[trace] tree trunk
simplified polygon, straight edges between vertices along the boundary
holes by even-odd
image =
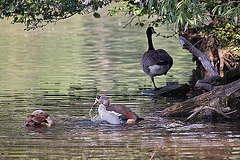
[[[201,63],[204,68],[208,73],[211,76],[219,76],[219,75],[215,68],[212,66],[211,61],[207,56],[198,49],[195,47],[187,40],[184,37],[180,36],[179,37],[179,42],[181,45],[183,49],[185,49],[189,50],[189,52],[193,54],[193,56],[197,57],[198,59]]]
[[[160,116],[185,116],[183,117],[190,116],[186,120],[191,119],[204,110],[211,110],[211,112],[204,112],[207,114],[215,112],[215,113],[226,118],[236,118],[240,113],[240,67],[234,69],[227,72],[225,76],[221,78],[218,73],[212,65],[210,61],[201,51],[196,48],[188,41],[183,37],[179,36],[179,41],[182,46],[182,48],[187,49],[200,61],[202,65],[211,77],[202,80],[198,80],[195,86],[202,88],[209,91],[193,98],[177,104],[165,109],[161,112]]]
[[[194,113],[194,109],[201,107],[206,106],[217,108],[221,107],[222,108],[230,107],[231,111],[237,110],[239,114],[240,112],[240,79],[238,80],[233,82],[229,84],[225,85],[218,86],[214,89],[213,90],[200,95],[193,98],[177,104],[165,109],[161,112],[160,116],[189,116],[193,111]]]

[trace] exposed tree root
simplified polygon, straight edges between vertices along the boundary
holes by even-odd
[[[223,112],[219,109],[212,107],[206,106],[205,106],[201,107],[201,108],[197,110],[186,119],[183,121],[188,121],[194,118],[195,117],[197,117],[195,116],[204,110],[208,110],[207,109],[214,111],[220,115],[221,115],[226,118],[230,119],[232,117],[230,117],[225,113]],[[233,111],[236,112],[236,111],[237,110]]]

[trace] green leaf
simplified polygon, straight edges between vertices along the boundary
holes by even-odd
[[[186,31],[188,29],[189,23],[187,21],[184,27],[184,31]]]
[[[220,6],[221,5],[218,5],[214,7],[212,11],[213,16],[217,10]]]
[[[14,8],[13,4],[11,4],[9,8],[9,11],[12,11]]]
[[[235,8],[232,19],[232,24],[233,22],[234,21],[237,26],[238,20],[238,15],[237,17],[238,13],[237,12],[238,8],[236,6],[236,10]]]
[[[180,21],[180,25],[184,24],[183,23],[183,17],[181,12],[180,15],[178,17]]]
[[[151,10],[153,4],[153,0],[149,0],[148,5],[149,10]]]
[[[95,12],[94,12],[93,16],[96,18],[100,18],[101,17],[99,13]]]
[[[181,1],[177,4],[176,9],[177,10],[182,6],[183,2],[184,1]]]
[[[229,9],[225,11],[221,14],[224,16],[228,16],[227,15],[232,12],[233,9]]]
[[[137,9],[139,10],[135,10],[134,14],[135,12],[135,15],[140,15],[141,13],[141,9]]]
[[[13,23],[16,23],[18,19],[18,17],[15,17],[13,21]]]

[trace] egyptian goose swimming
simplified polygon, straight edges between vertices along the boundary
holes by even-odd
[[[148,42],[148,47],[149,45],[148,51],[143,54],[141,61],[141,67],[144,72],[148,75],[149,75],[156,90],[156,88],[157,88],[155,84],[154,79],[155,76],[166,75],[168,71],[172,66],[173,64],[173,60],[172,58],[165,50],[161,49],[155,50],[155,48],[153,46],[152,38],[152,34],[156,33],[153,28],[154,27],[148,27],[147,31],[146,31]]]
[[[97,103],[101,103],[100,104],[98,108],[99,115],[102,121],[103,120],[104,120],[111,124],[118,124],[126,122],[128,124],[133,124],[137,123],[142,120],[144,120],[144,119],[140,117],[129,108],[124,105],[116,104],[110,105],[109,98],[104,95],[101,95],[97,96],[94,104],[93,105],[93,106],[97,104]]]
[[[28,127],[50,127],[54,124],[54,120],[53,119],[49,114],[45,113],[41,110],[35,110],[32,114],[32,115],[27,116],[24,122],[25,126]]]

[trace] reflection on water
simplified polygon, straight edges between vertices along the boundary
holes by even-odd
[[[97,159],[106,158],[111,159],[115,158],[126,159],[238,159],[240,152],[239,137],[240,139],[239,124],[226,124],[201,123],[197,124],[183,123],[181,119],[163,118],[157,116],[162,109],[183,100],[179,98],[153,97],[141,95],[141,91],[153,88],[150,78],[141,71],[140,64],[141,55],[147,50],[147,42],[145,34],[145,28],[128,27],[122,28],[121,23],[125,17],[104,17],[100,19],[94,19],[90,16],[76,16],[55,25],[50,25],[43,29],[27,32],[23,32],[23,25],[11,25],[7,22],[2,20],[0,24],[1,31],[0,36],[0,67],[0,99],[1,103],[0,114],[0,158],[11,158],[72,159]],[[110,98],[112,103],[124,104],[146,119],[137,125],[111,125],[104,122],[94,123],[90,121],[89,111],[97,94],[107,94]],[[174,60],[174,64],[168,75],[155,78],[157,85],[162,87],[167,82],[188,83],[194,65],[191,61],[191,57],[189,53],[181,49],[177,39],[166,39],[159,37],[153,37],[155,48],[163,48],[171,54]],[[25,128],[23,122],[26,116],[36,109],[42,109],[54,117],[56,123],[53,128]],[[156,31],[167,34],[171,33],[157,27]],[[97,108],[93,108],[94,115]]]

